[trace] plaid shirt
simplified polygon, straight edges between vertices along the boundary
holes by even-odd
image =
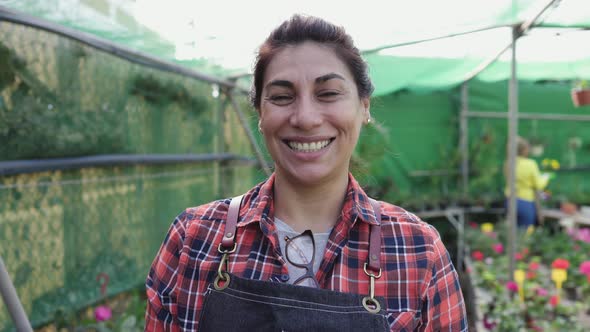
[[[388,319],[392,331],[410,330],[427,331],[467,331],[467,323],[463,298],[455,269],[436,229],[409,212],[391,204],[381,203],[382,250],[381,255],[382,277],[375,280],[375,295],[385,297]],[[152,265],[146,282],[148,302],[145,331],[192,331],[197,329],[207,287],[215,278],[221,257],[217,250],[222,238],[230,200],[222,200],[187,209],[174,220]],[[367,196],[353,177],[349,174],[349,184],[342,212],[330,235],[323,260],[316,275],[320,285],[324,289],[368,295],[370,281],[362,268],[368,257],[369,226],[379,224]],[[273,177],[250,190],[244,197],[237,226],[237,250],[229,256],[229,272],[240,277],[275,282],[285,282],[288,278],[287,264],[281,254],[274,222]]]

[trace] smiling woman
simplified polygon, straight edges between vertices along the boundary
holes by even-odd
[[[352,40],[342,29],[318,18],[295,15],[274,30],[260,48],[254,72],[252,102],[259,115],[259,128],[275,164],[275,172],[265,181],[241,196],[188,209],[175,219],[151,268],[147,280],[148,306],[146,316],[146,331],[174,330],[229,331],[347,331],[351,330],[384,331],[467,331],[465,308],[457,274],[437,231],[414,215],[396,206],[369,198],[349,171],[350,160],[362,127],[370,121],[370,96],[374,88],[367,74],[367,68]]]

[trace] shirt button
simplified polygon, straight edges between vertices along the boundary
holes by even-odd
[[[282,274],[281,276],[281,280],[284,282],[288,281],[290,277],[289,276],[288,274]]]

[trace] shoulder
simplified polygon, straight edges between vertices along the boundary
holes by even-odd
[[[177,238],[177,241],[184,242],[188,239],[193,238],[204,231],[209,232],[214,231],[214,234],[221,224],[226,218],[230,199],[224,199],[220,200],[214,201],[198,206],[187,208],[178,215],[175,218],[168,233],[168,238]]]
[[[526,158],[520,158],[520,161],[523,166],[528,167],[536,167],[537,165],[536,161],[534,159]]]
[[[385,202],[381,202],[381,211],[382,217],[381,224],[383,231],[383,236],[388,237],[410,237],[414,240],[420,239],[426,244],[432,244],[440,238],[438,231],[430,224],[422,220],[413,213],[406,210],[398,206]]]
[[[225,222],[227,218],[230,204],[233,198],[226,198],[207,203],[199,206],[187,208],[176,218],[186,231],[187,237],[201,237],[207,235],[207,237],[222,231],[220,228]],[[239,218],[243,218],[245,213],[259,213],[260,207],[260,184],[259,184],[244,194],[241,204]]]

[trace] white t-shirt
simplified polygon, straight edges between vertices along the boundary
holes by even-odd
[[[281,252],[287,264],[289,276],[289,282],[291,284],[307,272],[306,268],[293,265],[287,257],[286,249],[287,243],[287,239],[292,239],[301,234],[293,229],[293,228],[281,220],[275,217],[274,221],[277,230]],[[289,258],[294,261],[300,264],[307,264],[311,259],[313,248],[311,238],[306,235],[289,244]],[[327,244],[331,229],[324,233],[312,233],[315,244],[315,255],[313,267],[313,273],[316,274],[321,264]],[[307,278],[297,284],[304,286],[315,287],[315,283],[311,279]]]

